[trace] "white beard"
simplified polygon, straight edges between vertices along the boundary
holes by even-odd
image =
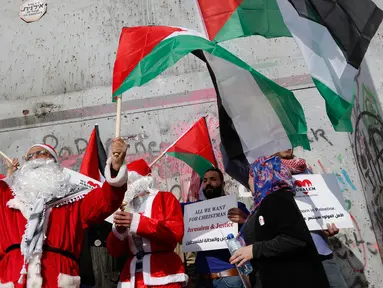
[[[127,190],[125,194],[125,198],[124,200],[128,205],[128,209],[132,212],[139,212],[140,208],[144,203],[147,199],[151,192],[154,180],[152,176],[142,176],[135,172],[129,172]]]
[[[59,165],[52,160],[36,159],[25,163],[22,167],[13,174],[10,179],[10,188],[12,189],[14,197],[25,205],[28,210],[32,210],[35,205],[37,199],[43,199],[45,204],[51,200],[56,198],[58,199],[66,196],[70,191],[71,185],[69,180],[70,176],[66,173],[63,170]]]

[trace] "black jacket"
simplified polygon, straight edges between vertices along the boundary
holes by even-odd
[[[329,287],[326,275],[310,233],[291,192],[280,190],[265,197],[261,203],[257,211],[247,222],[244,227],[242,232],[247,245],[253,244],[253,258],[252,263],[254,268],[258,270],[261,282],[263,288],[308,288],[325,288]]]
[[[109,234],[112,230],[112,225],[106,221],[103,222],[90,227],[85,232],[83,246],[80,257],[80,270],[81,284],[92,287],[99,288],[117,288],[119,277],[127,258],[127,254],[117,259],[109,255],[106,248],[106,241]]]

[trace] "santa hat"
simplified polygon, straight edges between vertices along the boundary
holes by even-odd
[[[145,191],[151,192],[152,189],[153,179],[151,175],[151,169],[144,159],[140,159],[127,164],[128,172],[128,186],[127,191],[125,195],[125,201],[129,203],[138,193]]]
[[[128,171],[131,172],[135,172],[142,176],[149,176],[150,173],[151,175],[151,169],[144,159],[139,159],[137,160],[132,162],[128,164],[127,165]]]
[[[37,147],[39,147],[44,149],[48,151],[54,158],[56,162],[59,162],[59,158],[57,153],[53,147],[47,144],[36,144],[32,146],[28,149],[28,153],[32,148]]]

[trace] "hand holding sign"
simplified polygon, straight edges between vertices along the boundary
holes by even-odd
[[[235,223],[242,224],[244,224],[247,218],[247,216],[241,209],[237,208],[230,208],[228,212],[228,219]]]
[[[338,234],[339,233],[339,229],[337,227],[333,222],[330,226],[330,224],[327,224],[327,228],[329,229],[325,230],[324,231],[325,235],[328,237],[332,237]]]

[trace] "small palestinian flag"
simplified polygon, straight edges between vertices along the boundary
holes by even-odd
[[[227,148],[236,155],[241,154],[246,155],[250,162],[261,156],[270,155],[294,147],[301,146],[306,149],[310,149],[309,141],[307,137],[307,127],[303,110],[293,93],[275,83],[256,71],[250,66],[216,43],[211,42],[198,32],[182,28],[157,26],[143,27],[123,28],[114,71],[114,81],[113,86],[114,96],[118,96],[127,90],[135,86],[141,86],[154,78],[191,52],[195,52],[209,64],[212,80],[216,87],[219,111],[226,111],[219,114],[220,128],[222,141],[226,147],[232,147],[228,144],[234,139],[236,144],[234,148]]]
[[[203,117],[198,121],[188,130],[173,144],[167,148],[166,153],[168,155],[178,159],[186,163],[202,178],[207,170],[217,166],[207,127],[205,118]]]
[[[277,5],[276,0],[195,0],[198,7],[207,33],[210,40],[220,42],[241,37],[255,35],[260,35],[266,38],[271,38],[285,36],[291,36],[288,29],[284,23],[282,16]]]
[[[104,178],[104,174],[107,158],[107,156],[104,147],[100,138],[99,133],[98,125],[96,125],[91,134],[89,140],[81,165],[80,169],[80,173],[103,183]]]

